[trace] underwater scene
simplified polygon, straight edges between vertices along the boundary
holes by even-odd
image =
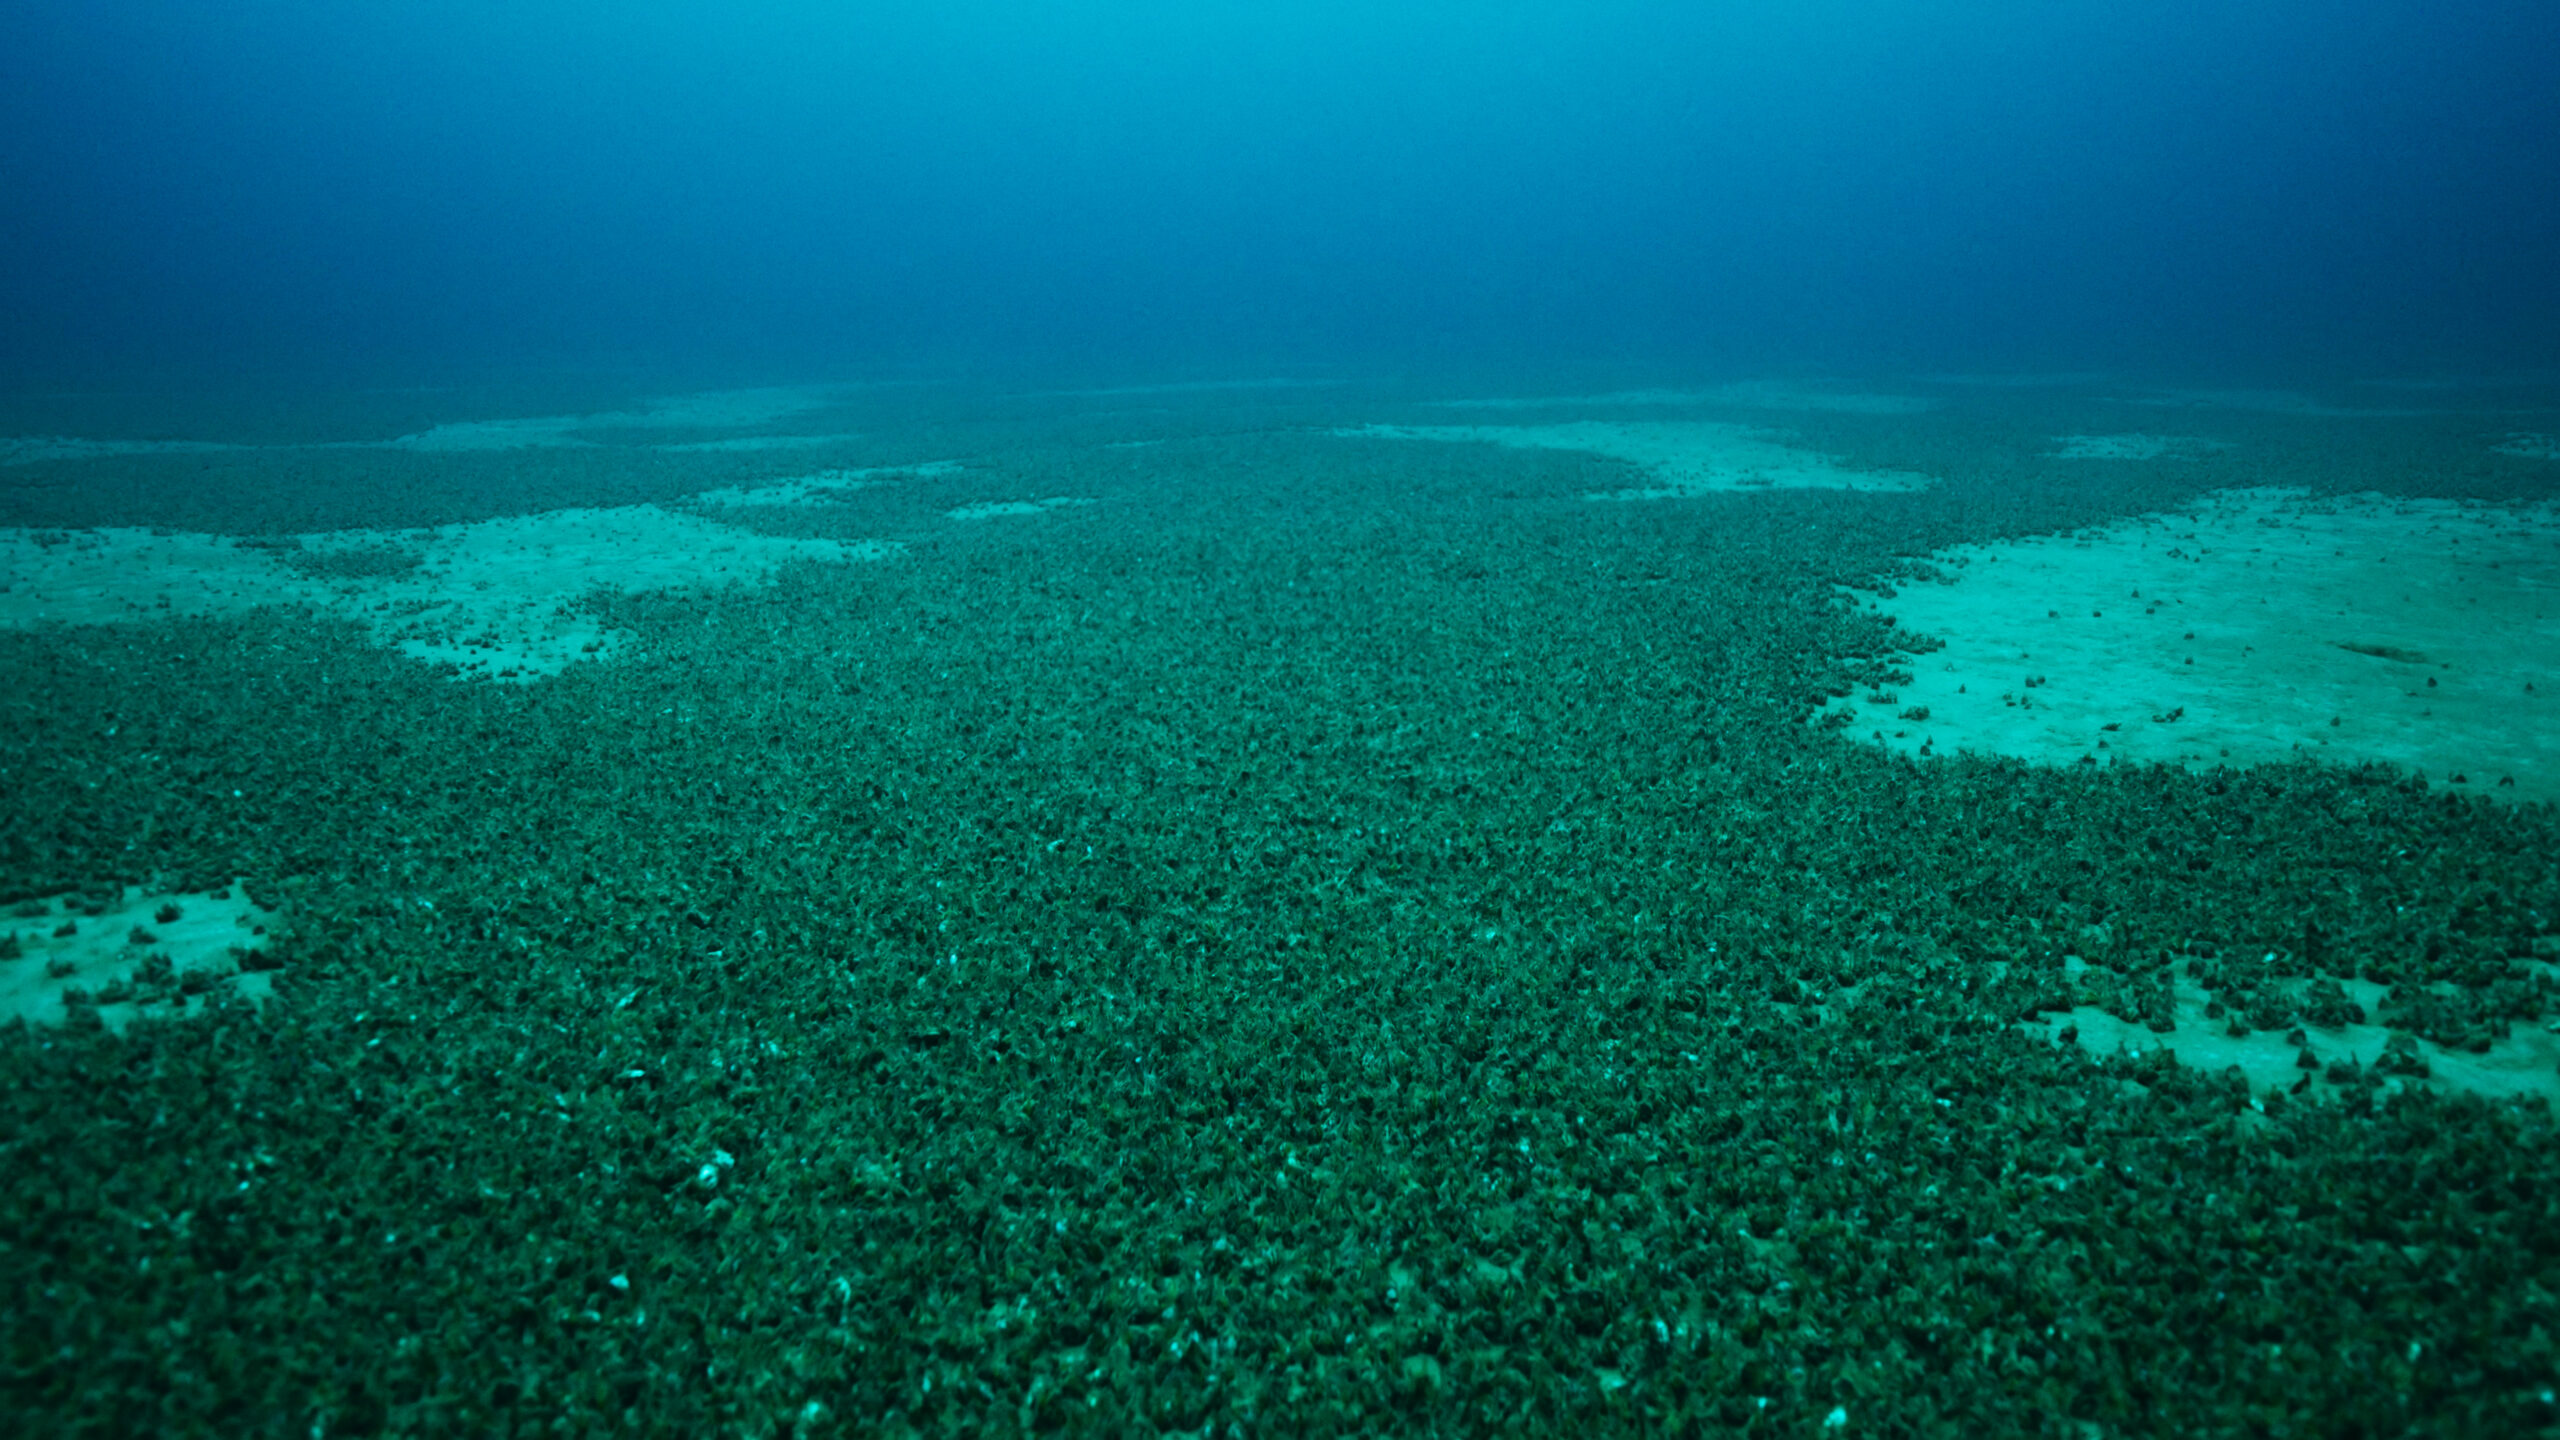
[[[2560,195],[2555,20],[2525,8],[2350,5],[2322,21],[2054,6],[1412,7],[959,3],[930,19],[860,7],[210,8],[119,0],[0,20],[0,691],[0,1424],[9,1435],[1010,1435],[2512,1436],[2560,1433]]]

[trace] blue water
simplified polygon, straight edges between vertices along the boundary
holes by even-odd
[[[1030,3],[321,3],[317,0],[21,0],[0,12],[0,378],[31,384],[96,373],[265,371],[387,378],[429,368],[629,361],[755,368],[1004,362],[1130,372],[1295,360],[1415,366],[1608,362],[2480,374],[2548,365],[2560,327],[2560,6],[2480,0],[2341,0],[2337,3],[1789,3]]]

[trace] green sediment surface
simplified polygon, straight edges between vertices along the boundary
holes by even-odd
[[[463,447],[455,413],[360,417],[292,447],[289,425],[147,437],[230,449],[32,448],[0,471],[0,519],[32,554],[219,535],[246,588],[113,622],[1,627],[0,920],[29,928],[0,966],[51,966],[95,919],[144,967],[118,980],[87,950],[0,1043],[0,1395],[17,1434],[1014,1433],[2519,1434],[2560,1422],[2560,1168],[2545,1040],[2560,1011],[2560,811],[2341,751],[2242,764],[1918,749],[1833,719],[1962,638],[1915,635],[1864,599],[1937,579],[1931,554],[2130,524],[2229,492],[2381,493],[2523,513],[2560,492],[2560,464],[2496,447],[2540,416],[2381,415],[1954,384],[1888,387],[1911,404],[1771,387],[1593,394],[1523,417],[1356,385],[1005,395],[915,387],[691,408],[600,398],[540,410],[528,444]],[[521,676],[402,646],[384,611],[539,511],[643,506],[764,557],[717,583],[471,591],[570,624]],[[1627,456],[1419,434],[1429,428],[1659,424],[1788,445],[1891,487],[1664,488]],[[258,946],[151,967],[158,931],[273,918]],[[2396,665],[2391,634],[2320,636],[2342,665]]]

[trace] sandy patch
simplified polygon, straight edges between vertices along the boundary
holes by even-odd
[[[2225,447],[2221,442],[2194,437],[2132,433],[2104,435],[2069,435],[2052,437],[2058,448],[2048,453],[2052,458],[2144,461],[2158,459],[2193,459]]]
[[[35,1025],[63,1025],[73,1006],[92,1007],[107,1028],[120,1032],[136,1018],[191,1016],[225,993],[262,1003],[270,992],[271,943],[282,924],[276,913],[253,904],[236,885],[201,895],[148,892],[135,888],[89,899],[73,896],[27,902],[0,913],[0,1023],[19,1019]]]
[[[568,448],[590,444],[572,433],[585,425],[587,417],[566,415],[501,420],[457,422],[434,426],[427,430],[378,443],[380,448],[429,453],[449,453],[536,448]]]
[[[2257,1094],[2273,1090],[2328,1096],[2362,1072],[2381,1074],[2386,1089],[2458,1090],[2494,1099],[2538,1096],[2560,1104],[2560,1036],[2543,1024],[2516,1021],[2482,1051],[2451,1049],[2372,1021],[2383,1015],[2391,988],[2371,981],[2329,978],[2282,981],[2273,986],[2290,1006],[2301,1009],[2316,987],[2328,989],[2341,1008],[2319,1020],[2306,1019],[2284,1030],[2257,1030],[2235,1021],[2236,1004],[2226,1009],[2181,963],[2173,978],[2174,1026],[2165,1032],[2123,1019],[2099,1006],[2083,1004],[2024,1023],[2024,1030],[2105,1055],[2168,1051],[2179,1064],[2210,1074],[2237,1067]],[[2064,960],[2075,983],[2092,971],[2077,955]]]
[[[631,410],[450,422],[382,441],[339,441],[253,446],[194,440],[104,440],[69,437],[0,437],[0,466],[121,456],[261,450],[396,450],[423,453],[464,453],[528,449],[585,447],[596,443],[580,432],[689,429],[744,429],[771,425],[827,406],[846,386],[799,386],[702,392],[661,398]],[[658,444],[643,447],[671,451],[757,450],[833,443],[858,437],[836,433],[809,435],[769,435]]]
[[[82,460],[120,456],[202,453],[236,450],[249,447],[202,441],[96,440],[56,436],[39,437],[0,437],[0,467],[64,460]]]
[[[2513,372],[2460,375],[2375,376],[2356,380],[2351,383],[2359,388],[2404,392],[2451,394],[2542,389],[2549,386],[2553,378],[2548,372]]]
[[[1255,378],[1154,383],[1104,387],[1040,390],[1025,393],[1045,397],[1108,397],[1197,394],[1236,391],[1253,391],[1332,388],[1346,382],[1319,378]]]
[[[690,428],[742,428],[771,424],[822,408],[838,399],[842,388],[823,385],[803,385],[732,389],[689,393],[655,399],[638,413],[590,417],[590,424],[618,423]]]
[[[957,462],[942,461],[913,465],[828,470],[751,487],[728,487],[702,492],[691,498],[699,504],[721,507],[771,506],[784,507],[818,507],[839,503],[846,494],[897,477],[926,477],[955,473],[963,467]]]
[[[1055,497],[1036,501],[999,501],[979,502],[955,508],[947,512],[948,518],[958,521],[977,521],[1002,517],[1036,515],[1059,509],[1091,506],[1097,502],[1088,498]]]
[[[579,437],[579,431],[748,428],[769,425],[825,406],[833,393],[828,387],[805,386],[716,391],[664,397],[632,410],[447,423],[381,443],[381,447],[426,452],[453,452],[582,446],[592,442]],[[770,448],[778,444],[816,444],[853,437],[827,435],[746,437],[735,440],[678,443],[653,447],[672,451]]]
[[[1853,736],[1912,752],[1975,750],[2049,763],[2251,764],[2282,760],[2387,761],[2475,792],[2520,799],[2560,799],[2560,506],[2515,510],[2371,496],[2316,503],[2292,492],[2222,491],[2191,509],[2087,532],[1960,548],[1930,557],[1949,577],[1855,602],[1894,615],[1902,628],[1944,641],[1944,649],[1900,659],[1910,679],[1830,702]]]
[[[2517,432],[2509,435],[2499,444],[2490,448],[2496,453],[2539,459],[2560,460],[2560,437],[2536,432]]]
[[[2213,409],[2308,417],[2406,417],[2428,414],[2423,410],[2404,408],[2354,407],[2332,405],[2297,391],[2241,388],[2169,388],[2118,398],[2121,403],[2160,408]]]
[[[1652,388],[1557,396],[1531,397],[1489,397],[1465,398],[1428,402],[1432,407],[1446,409],[1504,411],[1618,407],[1689,407],[1705,403],[1703,391]]]
[[[1649,486],[1594,493],[1592,499],[1629,500],[1669,499],[1721,491],[1822,488],[1873,491],[1916,491],[1934,482],[1913,472],[1851,470],[1832,457],[1778,443],[1775,431],[1719,422],[1583,422],[1540,426],[1368,426],[1334,432],[1347,437],[1440,441],[1579,451],[1625,460],[1643,468],[1655,483]]]
[[[1926,398],[1837,389],[1766,380],[1736,382],[1696,389],[1651,388],[1559,397],[1463,399],[1433,403],[1446,408],[1507,410],[1606,407],[1683,407],[1724,406],[1792,411],[1887,415],[1920,413],[1935,408],[1935,402]]]
[[[1936,401],[1918,397],[1843,390],[1773,381],[1746,381],[1711,387],[1703,393],[1706,403],[1779,410],[1876,415],[1916,414],[1936,408]]]
[[[857,432],[756,435],[704,441],[656,444],[646,448],[671,453],[746,452],[802,448],[848,442],[861,438]]]
[[[896,552],[888,543],[772,538],[647,505],[560,511],[424,530],[339,532],[272,541],[124,528],[71,532],[0,530],[0,625],[144,622],[171,616],[235,613],[266,605],[299,605],[361,624],[374,640],[423,661],[451,665],[457,675],[522,680],[558,674],[577,661],[611,654],[629,640],[586,615],[578,602],[595,593],[719,588],[767,583],[785,564],[879,559]]]
[[[1929,383],[1974,388],[2016,390],[2085,388],[2104,384],[2114,378],[2105,372],[2089,371],[2059,371],[2055,372],[1981,372],[1933,373],[1916,377]]]

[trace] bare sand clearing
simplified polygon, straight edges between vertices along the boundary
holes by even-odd
[[[1568,396],[1483,398],[1434,402],[1443,408],[1497,410],[1607,407],[1716,407],[1876,415],[1917,414],[1936,408],[1936,401],[1921,397],[1849,390],[1785,381],[1760,380],[1732,382],[1698,389],[1653,388]]]
[[[1366,426],[1335,432],[1348,437],[1493,444],[1511,447],[1577,451],[1627,461],[1646,471],[1653,484],[1594,493],[1590,498],[1610,500],[1668,499],[1714,492],[1815,488],[1872,491],[1917,491],[1935,482],[1914,472],[1856,470],[1845,467],[1838,458],[1781,444],[1781,432],[1729,423],[1694,421],[1585,421],[1536,426]]]
[[[2298,391],[2269,389],[2193,387],[2170,387],[2114,397],[2120,403],[2156,408],[2233,411],[2314,418],[2386,418],[2426,415],[2424,410],[2400,407],[2338,406]]]
[[[2290,980],[2277,987],[2302,1010],[2329,1012],[2283,1033],[2237,1024],[2183,963],[2173,976],[2174,1024],[2163,1032],[2120,1018],[2101,1006],[2085,1003],[2023,1023],[2021,1029],[2103,1055],[2166,1052],[2184,1066],[2213,1074],[2237,1067],[2257,1092],[2279,1090],[2328,1096],[2362,1072],[2379,1072],[2390,1089],[2458,1090],[2495,1099],[2536,1095],[2560,1104],[2560,1035],[2543,1025],[2517,1022],[2479,1052],[2448,1047],[2369,1021],[2380,1014],[2391,987],[2371,981],[2338,977]],[[2064,963],[2075,982],[2092,968],[2073,955]],[[2530,968],[2546,976],[2560,967],[2538,960]],[[2331,997],[2325,1006],[2311,999],[2321,989]]]
[[[666,396],[623,410],[451,422],[384,440],[310,442],[255,446],[196,440],[104,440],[62,436],[0,437],[0,467],[55,461],[73,461],[125,456],[264,450],[391,450],[424,453],[460,453],[592,446],[597,434],[762,428],[823,409],[854,387],[817,385],[715,391]],[[754,451],[833,443],[858,437],[845,433],[771,434],[677,441],[643,442],[642,448],[676,452]]]
[[[2376,497],[2315,501],[2292,491],[2221,491],[2193,508],[2089,532],[1957,548],[1928,558],[1947,578],[1855,599],[1945,646],[1907,659],[1910,681],[1831,703],[1852,713],[1849,734],[1911,752],[1983,751],[2048,763],[2247,764],[2307,758],[2333,762],[2387,761],[2476,792],[2518,799],[2560,799],[2560,506],[2517,509]]]
[[[832,469],[748,487],[723,487],[698,493],[691,498],[695,504],[729,508],[761,507],[812,508],[839,503],[849,492],[878,485],[889,477],[928,477],[954,473],[963,468],[957,462],[939,461],[911,465]]]
[[[451,664],[458,675],[517,681],[558,674],[581,659],[609,654],[627,641],[582,611],[576,602],[598,591],[634,592],[762,584],[790,563],[876,560],[897,552],[893,544],[766,537],[695,515],[644,506],[566,510],[416,531],[354,531],[266,541],[122,527],[74,532],[0,531],[0,625],[118,623],[185,615],[235,613],[267,605],[300,605],[363,625],[374,640],[423,661]]]
[[[110,895],[33,900],[12,906],[0,920],[0,1004],[0,1023],[16,1020],[43,1025],[64,1024],[71,998],[86,997],[108,1029],[122,1031],[135,1017],[189,1017],[226,993],[262,1004],[270,992],[271,944],[283,927],[277,912],[253,903],[236,884],[204,894],[174,894],[127,887]]]
[[[2366,496],[2318,502],[2294,491],[2221,491],[2190,509],[2081,533],[1957,548],[1928,557],[1946,577],[1854,600],[1945,646],[1904,656],[1910,680],[1831,702],[1854,737],[1914,754],[1993,753],[2049,764],[2157,762],[2191,766],[2311,759],[2335,763],[2388,761],[2469,792],[2516,800],[2560,799],[2560,507],[2505,508]],[[2024,1028],[2104,1054],[2168,1051],[2183,1065],[2214,1072],[2237,1066],[2256,1089],[2328,1091],[2364,1072],[2381,1072],[2389,1085],[2560,1099],[2560,1036],[2541,1026],[2516,1024],[2478,1053],[2446,1048],[2377,1023],[2387,987],[2343,976],[2285,982],[2298,1001],[2318,985],[2333,991],[2328,1020],[2281,1034],[2237,1026],[2183,964],[2175,977],[2171,1028],[2157,1032],[2086,1001]]]
[[[2137,432],[2125,434],[2054,436],[2056,450],[2048,452],[2053,458],[2103,460],[2194,459],[2227,447],[2221,442],[2198,437],[2161,435]]]
[[[632,410],[447,423],[378,444],[383,448],[428,452],[458,452],[580,446],[589,443],[578,431],[747,428],[772,424],[822,408],[836,392],[821,385],[704,392],[664,397]],[[664,449],[757,448],[759,440],[802,444],[844,437],[787,436],[665,445]]]
[[[121,456],[213,453],[252,448],[215,442],[142,440],[101,440],[62,436],[0,437],[0,467],[56,461],[97,459]]]
[[[966,522],[1006,517],[1039,515],[1058,509],[1089,507],[1097,503],[1090,498],[1068,497],[1052,497],[1036,501],[991,501],[977,502],[957,507],[945,512],[949,519]]]
[[[287,605],[353,620],[379,642],[463,676],[520,681],[558,674],[576,662],[612,654],[629,640],[597,623],[578,603],[592,594],[762,584],[789,563],[876,560],[898,552],[893,543],[775,538],[720,523],[716,512],[759,508],[816,508],[890,479],[942,476],[962,469],[955,460],[838,470],[702,492],[690,510],[649,506],[573,509],[416,531],[356,531],[265,539],[115,527],[80,531],[0,530],[0,626],[121,623]],[[268,448],[385,448],[440,454],[583,446],[641,436],[640,448],[667,451],[765,450],[842,441],[843,434],[759,434],[701,439],[650,439],[671,432],[767,427],[824,409],[847,387],[806,386],[708,392],[660,398],[627,410],[452,422],[388,440]],[[0,464],[240,447],[193,442],[121,442],[39,437],[0,441]],[[948,512],[955,522],[1034,514],[1092,501],[1060,497],[1036,500],[993,499]]]

